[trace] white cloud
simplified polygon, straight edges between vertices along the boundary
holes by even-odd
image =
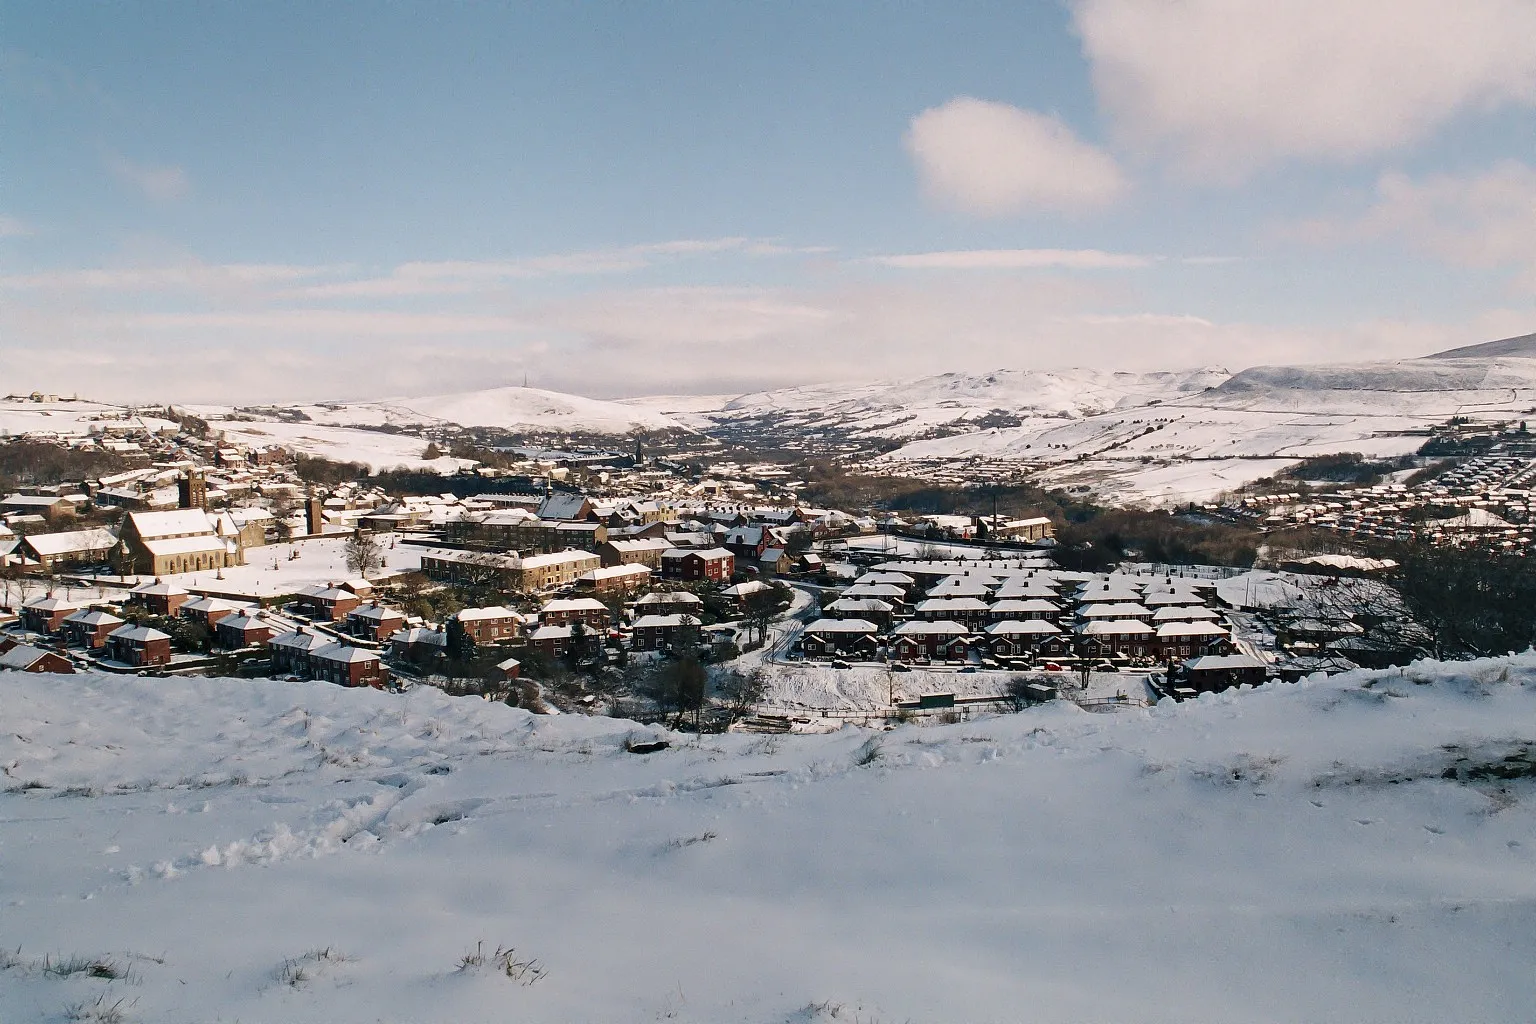
[[[514,281],[560,276],[585,276],[632,272],[683,259],[705,256],[735,255],[753,257],[766,257],[827,252],[823,247],[790,247],[771,240],[733,237],[710,239],[686,239],[495,261],[419,261],[402,264],[385,276],[309,286],[302,293],[309,297],[375,297],[467,294]]]
[[[1112,156],[1078,138],[1070,127],[1054,117],[1005,104],[961,96],[914,116],[904,141],[926,189],[937,201],[971,215],[1000,216],[1035,210],[1082,210],[1110,206],[1126,192],[1127,184]]]
[[[1120,139],[1144,152],[1167,158],[1190,173],[1232,181],[1259,167],[1289,159],[1349,161],[1421,140],[1462,111],[1536,102],[1536,2],[1522,0],[1076,0],[1075,17],[1101,106],[1110,114]]]
[[[0,287],[12,289],[45,290],[164,291],[221,292],[236,288],[248,288],[293,282],[338,273],[347,268],[341,267],[276,264],[207,264],[193,261],[169,266],[110,268],[67,270],[0,276]]]
[[[1077,269],[1122,269],[1146,267],[1153,262],[1149,257],[1134,254],[1114,253],[1097,250],[1025,249],[994,249],[947,251],[877,256],[863,262],[904,269],[970,270],[1058,268]]]
[[[30,225],[18,218],[6,215],[0,215],[0,238],[12,238],[27,237],[32,235],[36,232]]]
[[[181,198],[189,191],[190,181],[184,169],[178,166],[141,164],[114,153],[107,156],[107,166],[115,176],[137,189],[150,199],[163,202]]]
[[[1322,243],[1388,239],[1430,254],[1454,265],[1473,268],[1515,268],[1525,286],[1536,292],[1536,169],[1512,160],[1477,175],[1432,175],[1418,182],[1399,172],[1385,173],[1376,184],[1376,201],[1360,216],[1347,219],[1314,219],[1289,230],[1294,237]]]

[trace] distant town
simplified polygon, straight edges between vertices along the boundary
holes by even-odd
[[[1223,499],[1148,514],[1185,530],[1234,529],[1267,539],[1262,555],[1226,563],[1156,560],[1134,549],[1111,553],[1063,535],[1088,514],[1060,490],[1038,507],[998,509],[998,483],[957,478],[952,512],[895,511],[878,496],[841,508],[807,500],[806,463],[764,458],[708,438],[634,435],[597,446],[554,437],[501,445],[454,429],[421,432],[421,459],[437,469],[375,473],[276,443],[259,444],[178,407],[143,407],[10,435],[0,447],[8,489],[0,506],[0,668],[36,672],[90,671],[311,679],[396,690],[424,684],[549,712],[607,714],[707,727],[786,731],[830,720],[956,715],[1064,698],[1108,710],[1361,665],[1401,664],[1442,642],[1400,590],[1384,582],[1399,561],[1369,554],[1363,543],[1524,555],[1531,546],[1536,447],[1521,424],[1445,424],[1424,442],[1431,459],[1377,464],[1355,455],[1308,460],[1299,474],[1253,482]],[[71,400],[40,394],[7,398],[12,408],[68,410]]]

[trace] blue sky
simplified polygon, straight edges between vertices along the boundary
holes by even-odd
[[[0,356],[16,385],[118,397],[252,401],[447,391],[519,381],[595,395],[735,391],[828,379],[861,379],[1002,366],[1152,368],[1398,357],[1536,329],[1536,7],[1527,0],[1300,0],[1282,5],[1245,0],[1083,0],[1010,4],[312,4],[0,5]]]

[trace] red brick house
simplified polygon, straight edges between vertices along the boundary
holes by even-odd
[[[1032,655],[1044,642],[1056,640],[1056,647],[1071,647],[1063,638],[1059,627],[1047,620],[1041,618],[995,622],[985,629],[989,651],[996,658],[1014,658]]]
[[[805,627],[800,643],[803,651],[807,657],[832,657],[840,655],[850,655],[863,658],[873,657],[878,647],[878,627],[875,623],[861,619],[837,619],[825,618],[816,620]]]
[[[703,600],[697,596],[686,591],[675,591],[671,592],[657,592],[644,595],[635,602],[635,615],[663,615],[680,613],[699,614],[703,608]]]
[[[189,592],[178,586],[158,580],[141,584],[130,590],[130,601],[138,604],[151,614],[159,616],[169,616],[177,614],[178,610],[191,598]]]
[[[322,587],[317,585],[298,592],[298,601],[312,620],[332,622],[340,621],[362,604],[362,599],[352,590],[335,587]]]
[[[646,615],[636,620],[633,625],[632,648],[638,651],[653,651],[671,647],[675,643],[690,637],[697,639],[701,620],[694,616],[680,613],[667,615]]]
[[[643,589],[648,586],[652,572],[649,567],[638,563],[601,567],[580,575],[575,582],[578,590],[599,594],[621,594]]]
[[[313,677],[346,686],[370,686],[382,688],[387,680],[387,674],[378,654],[339,641],[313,650],[308,654],[309,674]]]
[[[1227,630],[1211,621],[1194,621],[1190,622],[1166,622],[1156,627],[1156,642],[1159,656],[1166,661],[1170,661],[1231,654],[1234,650]]]
[[[271,637],[268,648],[274,674],[308,675],[309,671],[309,653],[327,645],[332,642],[329,638],[310,632],[305,628]]]
[[[93,649],[97,649],[105,646],[108,635],[123,624],[125,620],[108,612],[98,609],[84,609],[69,615],[62,621],[60,631],[65,638],[67,643]]]
[[[520,612],[501,606],[492,606],[481,608],[463,609],[454,617],[459,621],[465,632],[475,643],[496,643],[517,637],[521,634],[527,619]]]
[[[109,658],[114,661],[138,667],[150,667],[168,664],[171,659],[171,636],[150,627],[125,624],[108,635],[106,645]]]
[[[675,548],[662,553],[662,575],[667,578],[694,581],[725,582],[733,576],[735,569],[735,556],[728,550],[722,547],[692,550]]]
[[[910,661],[922,659],[935,660],[957,660],[965,657],[970,651],[969,637],[970,631],[966,625],[952,621],[919,621],[915,620],[900,624],[893,632],[889,647],[889,655],[893,660]]]
[[[23,604],[19,617],[24,628],[37,632],[50,634],[57,633],[68,616],[83,609],[84,605],[63,599],[45,596],[31,599]]]
[[[405,616],[400,611],[380,605],[370,604],[355,609],[347,614],[347,629],[352,635],[379,642],[383,641],[405,627]]]
[[[8,670],[37,673],[73,674],[75,670],[72,664],[63,656],[55,652],[24,644],[15,644],[0,654],[0,670]]]
[[[600,629],[606,626],[611,617],[609,609],[600,601],[594,598],[568,598],[551,600],[540,609],[539,618],[540,625],[567,625],[579,621],[595,629]]]
[[[529,635],[528,643],[529,647],[551,658],[562,658],[571,650],[572,636],[572,628],[567,625],[541,625]]]
[[[218,598],[198,597],[182,603],[178,611],[181,617],[202,623],[212,631],[219,619],[241,612],[244,606]]]
[[[771,545],[772,537],[769,527],[759,525],[755,526],[741,526],[731,529],[724,539],[723,546],[745,564],[755,564]]]
[[[253,612],[243,612],[220,617],[215,624],[214,630],[217,644],[227,649],[241,649],[264,646],[270,641],[274,632],[270,621]]]

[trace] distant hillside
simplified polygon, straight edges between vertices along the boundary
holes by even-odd
[[[1216,367],[1195,370],[1142,373],[1079,369],[1057,371],[1003,370],[975,374],[949,373],[907,381],[815,385],[742,395],[711,416],[717,423],[768,418],[783,426],[798,424],[819,429],[836,428],[871,437],[908,438],[939,428],[994,426],[1003,421],[1050,416],[1082,417],[1117,409],[1134,408],[1196,394],[1225,381],[1230,374]]]
[[[618,434],[639,430],[686,429],[676,420],[651,408],[531,388],[515,386],[432,396],[301,407],[314,422],[342,426],[356,426],[452,423],[466,427]]]
[[[1505,357],[1519,357],[1536,358],[1536,333],[1456,348],[1432,354],[1422,358],[1429,359],[1475,359]]]

